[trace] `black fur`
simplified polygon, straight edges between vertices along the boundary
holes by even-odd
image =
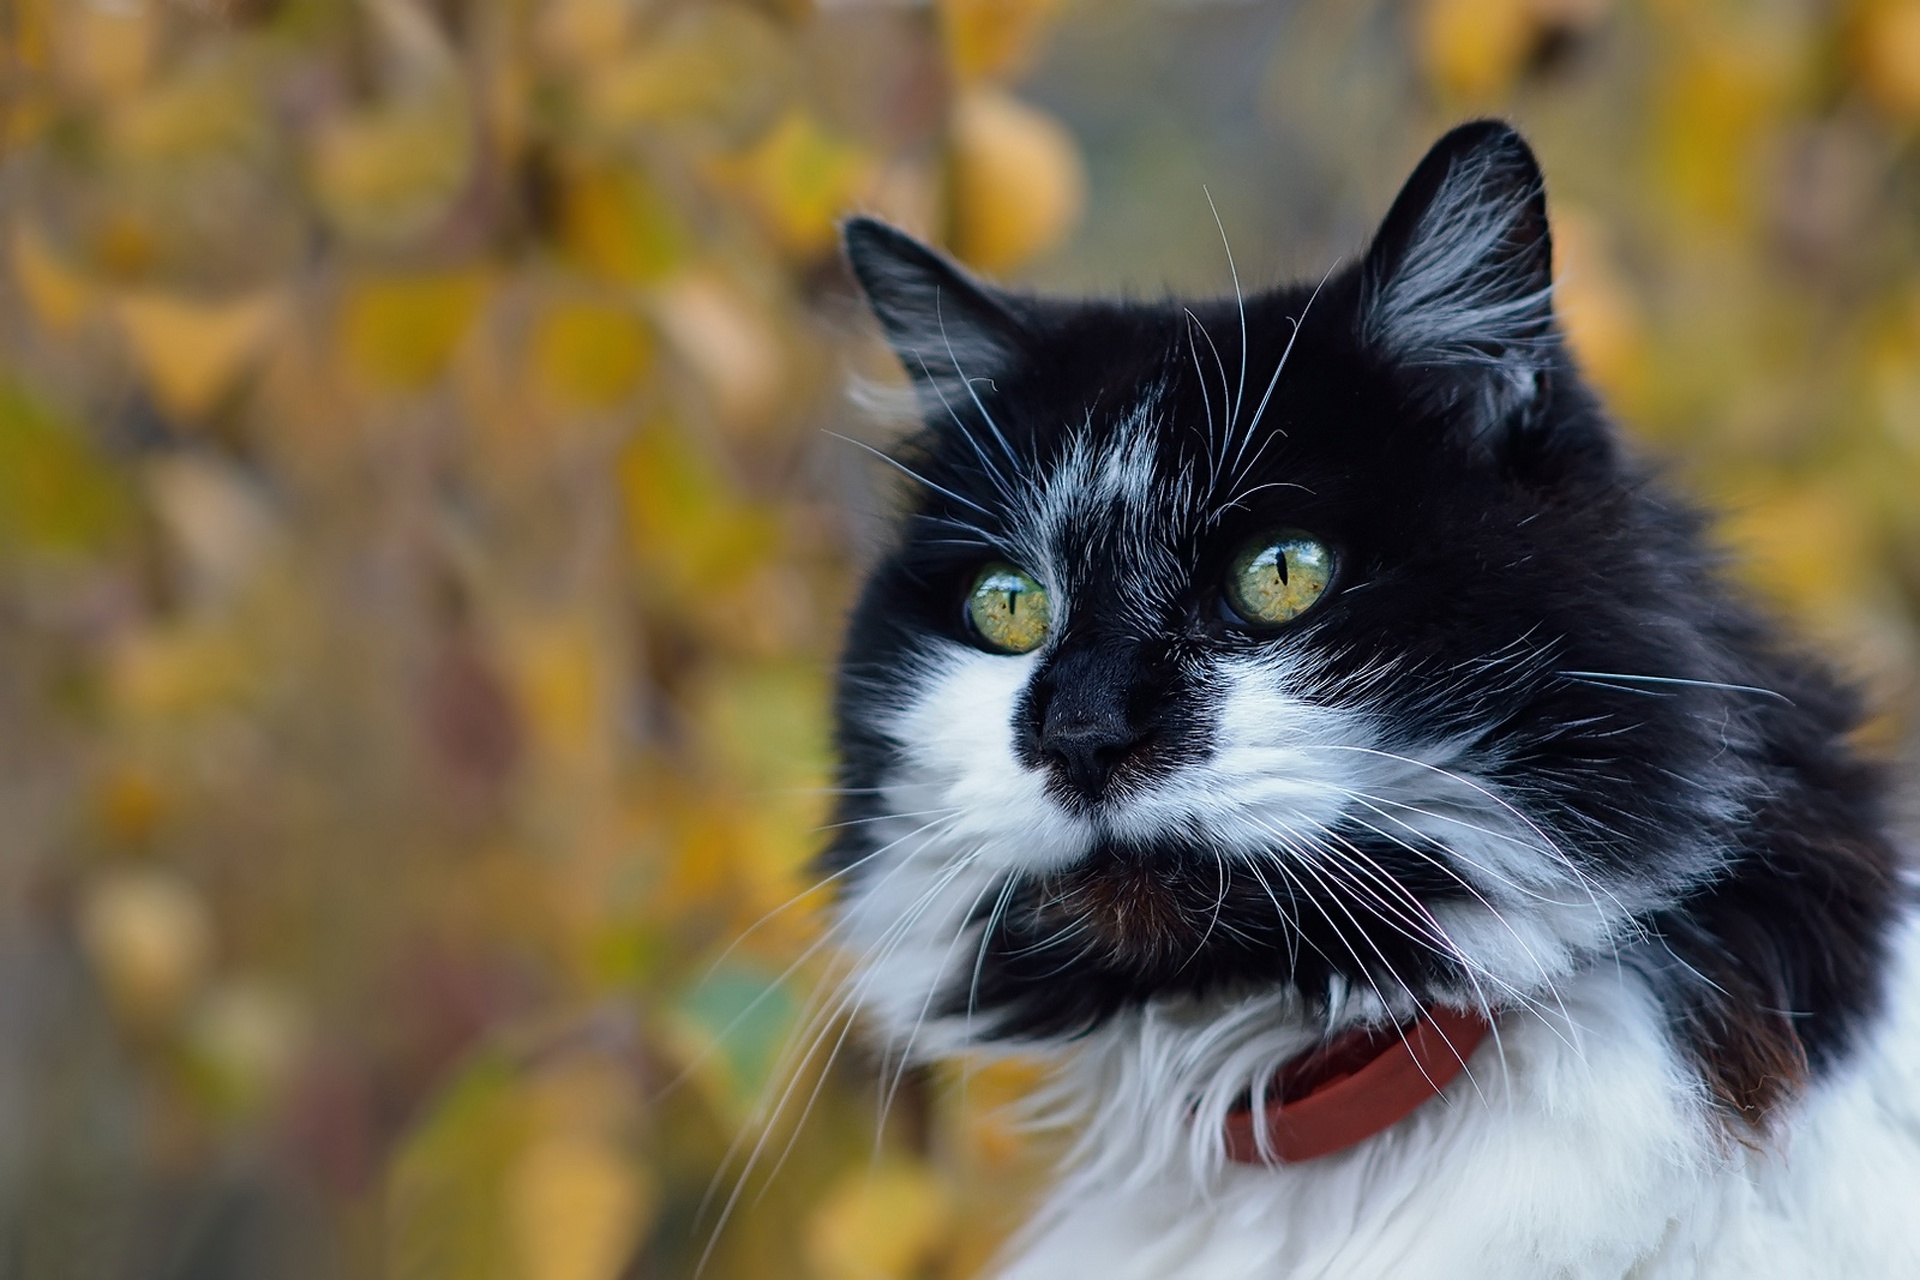
[[[1496,784],[1596,880],[1646,905],[1622,960],[1646,973],[1670,1012],[1675,1037],[1731,1114],[1756,1123],[1799,1082],[1836,1060],[1877,1006],[1883,955],[1900,888],[1877,776],[1848,745],[1858,708],[1823,668],[1787,651],[1726,583],[1697,516],[1625,452],[1559,339],[1546,293],[1552,256],[1541,177],[1527,146],[1506,126],[1482,122],[1449,133],[1418,168],[1365,257],[1321,283],[1272,290],[1237,302],[1060,302],[998,292],[885,225],[857,219],[845,231],[850,262],[921,393],[927,427],[899,455],[918,478],[897,544],[873,572],[851,623],[837,709],[845,831],[828,860],[860,876],[879,785],[902,751],[882,725],[929,636],[969,643],[961,599],[983,561],[1001,558],[1025,513],[1007,508],[1010,459],[1044,475],[1079,432],[1101,453],[1152,388],[1154,472],[1199,477],[1189,500],[1166,502],[1151,530],[1069,521],[1071,617],[1017,711],[1013,742],[1028,767],[1050,770],[1060,803],[1088,812],[1210,750],[1205,657],[1276,644],[1223,609],[1218,585],[1226,559],[1247,536],[1277,525],[1308,529],[1335,549],[1334,585],[1284,636],[1316,655],[1312,696],[1368,712],[1395,750],[1464,739],[1477,775]],[[1396,980],[1414,999],[1445,999],[1463,986],[1450,960],[1406,937],[1365,894],[1310,880],[1290,888],[1224,872],[1200,831],[1139,846],[1109,839],[1079,864],[1016,883],[995,916],[976,977],[943,995],[949,1010],[972,1007],[985,1035],[1072,1036],[1153,995],[1284,983],[1323,1003],[1332,981]],[[1443,187],[1462,217],[1498,227],[1456,286],[1485,306],[1449,332],[1445,297],[1412,320],[1392,312],[1409,263],[1459,227],[1435,221]],[[1441,848],[1413,849],[1359,820],[1338,831],[1429,905],[1463,895]],[[1225,475],[1214,426],[1237,397],[1244,423],[1284,358],[1259,427]],[[1099,739],[1101,769],[1072,771],[1047,744],[1063,722]]]

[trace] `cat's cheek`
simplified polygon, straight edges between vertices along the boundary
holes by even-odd
[[[917,688],[892,727],[892,736],[904,745],[903,759],[889,783],[909,787],[917,809],[951,811],[941,843],[993,870],[1042,871],[1071,864],[1090,849],[1095,835],[1089,823],[1064,808],[1048,793],[1045,774],[1022,763],[1015,748],[1016,719],[1023,695],[1039,664],[1039,655],[994,655],[949,642],[937,642],[917,664]]]
[[[1010,872],[1029,873],[1072,863],[1092,848],[1093,831],[1046,794],[1044,776],[1020,763],[1014,749],[1014,717],[1039,660],[1036,655],[992,655],[947,641],[931,640],[901,668],[902,680],[885,731],[902,749],[879,783],[885,806],[893,815],[869,825],[873,861],[848,882],[838,908],[841,943],[856,958],[856,982],[871,1029],[894,1050],[920,1058],[958,1052],[972,1042],[968,1019],[943,1018],[933,1011],[939,993],[963,981],[974,961],[977,914],[991,903]]]

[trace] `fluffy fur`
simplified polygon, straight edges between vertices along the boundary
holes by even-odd
[[[1920,969],[1907,875],[1886,831],[1879,777],[1849,747],[1853,701],[1820,667],[1786,650],[1724,583],[1695,516],[1626,453],[1572,365],[1552,320],[1550,239],[1541,175],[1523,141],[1484,122],[1449,133],[1419,165],[1363,258],[1315,285],[1191,305],[1051,301],[996,291],[881,223],[849,224],[848,258],[921,396],[926,428],[894,460],[913,482],[898,542],[873,572],[851,625],[838,706],[843,834],[829,854],[854,1001],[894,1056],[1021,1049],[1059,1062],[1052,1103],[1082,1134],[1069,1170],[1004,1267],[1009,1277],[1920,1275],[1920,1231],[1906,1205],[1920,1186]],[[1261,1095],[1280,1064],[1347,1025],[1403,1020],[1432,1003],[1485,1010],[1497,1029],[1443,1098],[1353,1150],[1292,1167],[1228,1167],[1220,1134],[1228,1107]],[[1221,578],[1237,546],[1280,527],[1306,529],[1334,549],[1335,579],[1318,605],[1282,629],[1251,628],[1222,603]],[[980,566],[1013,563],[1044,585],[1054,605],[1050,639],[1029,655],[995,654],[969,633],[962,600]]]

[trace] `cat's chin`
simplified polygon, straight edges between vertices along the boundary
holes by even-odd
[[[1193,879],[1197,854],[1192,850],[1107,843],[1102,843],[1074,865],[1039,879],[1031,927],[1036,936],[1078,937],[1080,954],[1114,969],[1146,976],[1180,964],[1207,944],[1207,919],[1196,914],[1205,905],[1195,899]]]
[[[1064,983],[1097,972],[1104,982],[1131,986],[1136,996],[1252,979],[1270,982],[1283,978],[1288,967],[1275,961],[1301,944],[1282,913],[1276,913],[1265,876],[1240,859],[1185,840],[1135,842],[1104,839],[1069,866],[1023,878],[989,921],[987,956],[1033,975],[1050,972]]]

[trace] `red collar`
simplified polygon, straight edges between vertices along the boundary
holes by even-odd
[[[1248,1164],[1297,1163],[1342,1151],[1386,1130],[1408,1116],[1457,1077],[1492,1024],[1481,1014],[1433,1007],[1406,1027],[1354,1028],[1287,1062],[1269,1085],[1263,1110],[1257,1117],[1247,1102],[1228,1112],[1223,1132],[1230,1161]],[[1271,1157],[1263,1157],[1256,1134],[1264,1127]]]

